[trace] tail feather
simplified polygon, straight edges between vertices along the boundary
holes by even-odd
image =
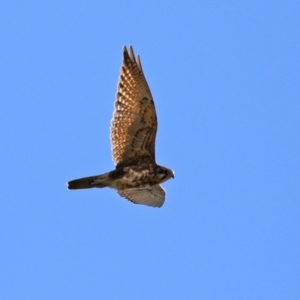
[[[73,180],[68,182],[67,185],[68,189],[84,189],[96,187],[101,188],[108,186],[108,181],[109,177],[107,172],[106,174],[94,176],[87,177]]]

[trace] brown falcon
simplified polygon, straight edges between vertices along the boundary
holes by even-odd
[[[82,189],[96,187],[100,188],[107,187],[116,189],[121,196],[126,198],[134,203],[147,205],[155,207],[161,207],[165,199],[165,190],[159,185],[174,176],[174,172],[170,169],[157,165],[155,159],[155,141],[157,129],[157,119],[154,102],[147,82],[143,72],[139,56],[135,57],[132,47],[130,45],[129,52],[125,46],[123,48],[123,63],[121,68],[115,103],[115,109],[111,124],[111,139],[113,158],[116,165],[115,170],[109,172],[102,175],[93,176],[74,180],[67,183],[69,189]]]

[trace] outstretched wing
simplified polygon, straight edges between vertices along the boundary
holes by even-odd
[[[163,205],[165,198],[165,190],[159,185],[155,185],[150,187],[136,188],[132,188],[118,191],[119,194],[132,202],[136,204],[142,204],[155,207],[160,207]]]
[[[155,140],[157,128],[157,118],[154,104],[151,93],[143,72],[139,56],[135,57],[131,45],[128,52],[124,45],[123,52],[123,64],[121,68],[115,104],[115,110],[113,116],[111,127],[111,138],[113,157],[116,165],[126,165],[142,161],[143,160],[155,162]]]

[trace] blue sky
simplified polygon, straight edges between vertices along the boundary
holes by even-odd
[[[300,141],[299,136],[300,114],[300,5],[298,1],[113,1],[2,1],[0,5],[0,96],[1,102],[0,119],[1,161],[0,184],[1,189],[0,228],[0,281],[1,299],[244,299],[300,299],[300,187]],[[155,100],[159,124],[156,146],[157,162],[176,171],[175,179],[164,183],[168,198],[161,209],[135,205],[118,196],[115,191],[107,189],[68,191],[65,184],[68,180],[106,172],[114,168],[110,149],[109,130],[122,56],[122,46],[131,44],[141,57],[143,68]]]

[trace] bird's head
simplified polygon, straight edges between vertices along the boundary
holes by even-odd
[[[156,172],[157,176],[158,180],[159,178],[159,183],[165,182],[166,181],[170,179],[170,178],[174,178],[174,172],[170,169],[160,166],[157,166]]]

